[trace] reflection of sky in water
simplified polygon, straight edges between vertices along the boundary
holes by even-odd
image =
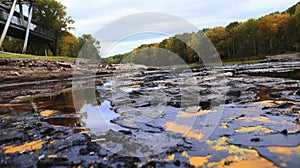
[[[110,109],[111,107],[110,103],[109,101],[105,101],[99,106],[93,106],[90,104],[86,104],[81,108],[80,113],[86,113],[87,115],[87,117],[83,117],[82,119],[84,123],[85,123],[87,128],[90,128],[91,131],[95,133],[96,132],[106,132],[110,129],[116,130],[120,130],[123,128],[121,127],[116,125],[109,122],[114,118],[119,117],[119,115],[114,112],[114,111]]]
[[[135,88],[127,87],[123,87],[120,89],[124,92],[129,93],[133,91],[137,91],[141,88]]]

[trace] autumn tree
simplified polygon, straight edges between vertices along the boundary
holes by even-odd
[[[222,59],[226,61],[240,61],[254,59],[262,59],[264,56],[269,55],[280,54],[300,51],[300,2],[283,12],[275,12],[262,17],[258,19],[249,19],[244,22],[233,22],[224,27],[206,28],[196,34],[195,32],[179,34],[164,40],[162,42],[152,45],[142,45],[136,49],[129,53],[133,54],[137,57],[137,53],[143,57],[145,55],[150,55],[152,60],[159,62],[158,52],[150,52],[146,47],[157,46],[167,50],[179,56],[187,63],[200,62],[199,57],[204,56],[213,58],[213,56],[209,55],[216,52],[209,52],[215,50],[209,47],[208,43],[205,43],[205,40],[199,40],[199,36],[204,32],[218,52]],[[146,49],[144,51],[137,51],[142,49]],[[200,37],[200,39],[205,39],[205,37]],[[120,60],[120,55],[118,55],[118,60]],[[197,53],[201,53],[198,57]],[[134,59],[138,60],[142,57]]]
[[[100,42],[89,34],[85,34],[78,38],[78,47],[80,50],[79,57],[83,58],[94,59],[100,59]]]
[[[68,32],[66,32],[64,36],[62,36],[60,40],[58,42],[57,47],[58,45],[57,51],[58,55],[62,56],[77,57],[79,53],[80,48],[79,43],[79,39],[75,36],[72,34]]]
[[[42,27],[53,33],[56,37],[56,39],[53,45],[54,49],[52,52],[53,52],[55,56],[59,50],[59,41],[66,35],[68,35],[68,31],[74,28],[70,26],[74,22],[70,16],[67,16],[66,9],[66,7],[59,2],[55,0],[36,0],[37,4],[35,8],[34,6],[34,10],[33,19]]]

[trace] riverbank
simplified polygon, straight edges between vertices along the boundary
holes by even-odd
[[[3,84],[16,83],[20,82],[37,81],[58,79],[62,79],[71,78],[75,69],[77,73],[76,67],[76,58],[60,57],[54,57],[34,56],[17,54],[1,53],[0,56],[0,83]],[[255,60],[240,62],[224,62],[223,65],[238,64],[244,64],[264,62],[275,62],[300,61],[300,53],[295,53],[293,54],[287,54],[272,56],[266,56],[266,58],[262,60]],[[97,66],[94,61],[85,60],[81,60],[80,63],[80,68],[83,74],[91,69],[96,69],[94,73],[101,74],[108,74],[112,73],[115,68],[104,63],[97,63]],[[199,64],[192,64],[189,66],[194,67]]]
[[[39,94],[37,86],[48,90],[54,83],[20,86],[0,93],[1,97],[20,91],[30,91],[34,96],[15,95],[8,103],[0,103],[0,144],[0,166],[5,167],[154,167],[216,167],[231,166],[240,167],[251,163],[255,167],[296,167],[299,163],[300,112],[299,69],[300,62],[287,62],[281,63],[272,62],[265,63],[234,65],[227,65],[222,68],[194,68],[189,71],[175,72],[171,69],[148,69],[144,67],[122,66],[117,74],[98,77],[95,82],[95,87],[84,87],[80,90],[65,89],[51,94]],[[208,128],[216,127],[207,140]],[[63,80],[55,83],[69,88]],[[207,118],[211,118],[213,122],[209,123]],[[94,98],[89,96],[96,94]]]

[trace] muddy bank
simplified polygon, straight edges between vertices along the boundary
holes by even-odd
[[[113,73],[115,69],[113,66],[89,60],[70,60],[48,59],[16,59],[0,58],[0,87],[1,91],[0,96],[0,102],[6,101],[13,97],[20,96],[25,96],[38,94],[43,93],[53,93],[60,90],[71,87],[73,82],[76,78],[80,79],[81,77],[85,78],[99,76],[99,77],[109,75]]]
[[[266,56],[265,62],[266,61],[267,62],[280,62],[295,61],[300,61],[300,53],[294,53],[292,54],[286,54],[271,56]]]
[[[115,69],[110,65],[104,64],[99,62],[88,60],[83,60],[83,59],[75,61],[76,60],[70,60],[48,59],[24,59],[26,58],[16,59],[0,58],[0,69],[1,75],[0,73],[1,84],[17,83],[21,82],[36,81],[50,80],[71,78],[73,75],[73,71],[84,74],[86,70],[87,71],[94,69],[94,72],[98,74],[107,74],[111,73]],[[80,70],[77,68],[81,68]]]

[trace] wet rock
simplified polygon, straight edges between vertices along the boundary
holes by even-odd
[[[141,85],[144,87],[157,87],[158,85],[156,83],[152,82],[146,82]]]
[[[144,168],[151,168],[149,167],[153,168],[156,168],[156,162],[152,161],[148,163],[145,165],[141,167]]]
[[[260,140],[260,138],[258,137],[254,137],[256,138],[252,138],[251,141],[252,142],[259,142]]]
[[[232,161],[225,161],[224,164],[225,166],[229,166],[234,162]]]
[[[6,135],[0,134],[0,142],[3,144],[7,142],[21,140],[24,138],[24,134],[22,133],[17,133],[10,135]]]
[[[6,59],[0,59],[0,65],[7,65],[8,64],[8,60]]]
[[[90,152],[88,150],[84,149],[80,149],[79,152],[80,155],[86,155]]]
[[[151,124],[147,123],[145,124],[148,128],[149,127],[160,130],[161,132],[164,131],[164,128],[156,124]]]
[[[253,91],[253,92],[258,90],[257,87],[249,87],[245,90],[248,91]]]
[[[282,93],[278,92],[273,92],[275,93],[269,93],[268,96],[270,98],[278,99],[282,97]]]
[[[66,166],[70,165],[70,164],[67,158],[45,158],[47,159],[42,159],[38,161],[37,166],[38,167],[42,168],[49,167],[57,167]]]
[[[298,124],[300,124],[300,117],[299,117],[294,121]]]
[[[177,85],[176,84],[171,82],[168,82],[164,84],[164,86],[169,87],[176,87]]]
[[[61,62],[57,62],[57,65],[63,67],[68,68],[72,68],[72,64],[68,63]]]
[[[132,132],[129,130],[120,130],[118,131],[126,135],[132,135]]]
[[[277,106],[277,108],[290,108],[295,105],[293,103],[285,102],[287,103],[283,103]]]
[[[143,103],[138,104],[133,107],[139,108],[143,107],[147,107],[151,106],[151,104],[147,102],[143,102]],[[136,101],[132,102],[132,103],[136,103],[134,102]]]
[[[300,96],[300,89],[299,89],[295,92],[295,96],[296,95]]]
[[[180,166],[180,164],[181,164],[179,160],[177,160],[173,162],[175,166]]]
[[[71,139],[71,142],[73,146],[76,146],[86,144],[86,143],[91,141],[91,137],[86,134],[74,134]]]
[[[148,67],[147,66],[146,71],[155,71],[160,69],[158,68],[152,67]]]
[[[199,91],[200,95],[204,95],[211,94],[211,90],[205,89],[203,90],[201,90]]]
[[[178,108],[182,107],[181,106],[181,102],[179,101],[170,101],[166,103],[168,104],[167,105]]]
[[[296,106],[298,107],[292,107],[291,110],[292,113],[299,113],[300,115],[300,107]]]
[[[229,90],[226,94],[227,96],[236,97],[240,97],[241,95],[241,91],[239,90]]]
[[[202,101],[199,103],[199,107],[200,106],[202,110],[207,110],[211,108],[211,101]]]
[[[50,127],[46,128],[45,128],[40,131],[42,135],[43,134],[48,135],[54,134],[52,133],[56,130],[54,128]]]
[[[281,131],[282,134],[287,135],[288,133],[287,129],[285,129]]]

